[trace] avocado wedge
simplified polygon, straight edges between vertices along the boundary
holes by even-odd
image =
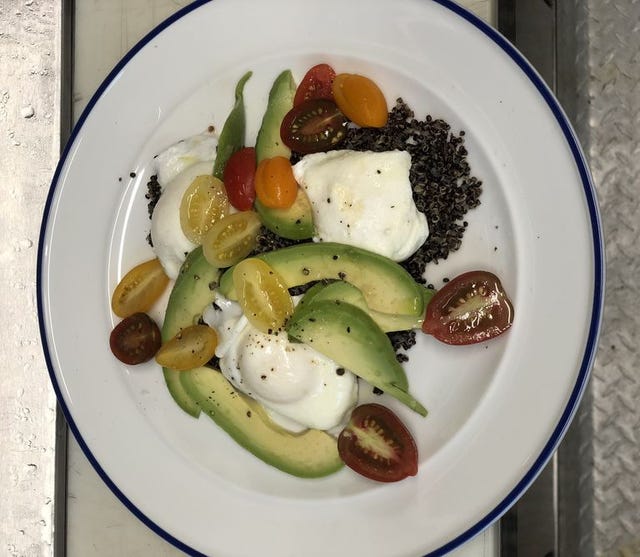
[[[421,327],[423,316],[409,316],[398,314],[385,313],[373,310],[369,307],[362,292],[355,286],[345,281],[337,280],[328,284],[318,283],[311,288],[300,302],[303,305],[322,300],[339,301],[353,305],[361,309],[367,313],[380,328],[383,332],[387,332],[416,329]]]
[[[323,431],[310,429],[300,434],[290,433],[272,422],[258,403],[236,391],[223,375],[219,371],[206,367],[202,367],[181,374],[182,383],[186,391],[205,413],[240,445],[265,462],[287,473],[304,478],[312,478],[330,475],[344,466],[338,454],[336,440]]]
[[[361,291],[369,308],[379,312],[421,318],[424,312],[424,300],[422,288],[403,267],[385,257],[357,247],[330,242],[301,244],[257,255],[271,266],[281,277],[289,288],[324,279],[338,279],[351,283]],[[232,276],[233,266],[222,275],[220,282],[220,292],[230,299],[236,299]]]
[[[367,313],[354,305],[334,300],[312,301],[296,310],[286,325],[286,330],[290,338],[303,342],[322,354],[330,358],[343,367],[351,371],[370,384],[381,389],[421,415],[426,417],[427,411],[423,405],[407,392],[408,382],[402,366],[398,363],[390,340]]]
[[[171,292],[162,328],[162,341],[165,342],[172,338],[183,328],[197,323],[205,307],[213,302],[214,298],[213,288],[217,283],[219,275],[219,270],[208,263],[202,252],[202,248],[198,247],[189,254],[185,260]],[[163,368],[163,373],[168,390],[175,401],[183,410],[194,417],[198,417],[200,409],[190,396],[185,392],[180,381],[181,372],[167,368]]]

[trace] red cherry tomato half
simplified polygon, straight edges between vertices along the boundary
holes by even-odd
[[[110,347],[115,357],[125,364],[134,365],[148,361],[154,356],[161,346],[161,333],[156,323],[146,313],[135,313],[119,323],[112,331],[110,337]]]
[[[241,211],[250,210],[256,197],[254,181],[256,168],[256,153],[254,147],[247,147],[236,151],[228,160],[223,173],[223,181],[227,195],[232,206]]]
[[[324,99],[333,100],[332,84],[336,74],[332,67],[327,64],[318,64],[310,69],[305,75],[297,89],[294,99],[294,106],[297,106],[305,101],[313,99]]]
[[[486,271],[472,271],[460,275],[449,282],[437,292],[428,304],[422,330],[447,344],[460,345],[483,342],[501,334],[511,326],[514,314],[513,306],[500,281],[494,274]]]
[[[385,407],[378,404],[364,404],[354,409],[348,425],[340,434],[338,440],[338,451],[344,463],[358,473],[370,479],[382,482],[394,482],[417,474],[418,466],[418,454],[415,441],[405,426],[395,414]]]
[[[306,154],[330,150],[343,140],[345,135],[345,128],[348,120],[333,101],[322,99],[314,99],[305,102],[295,107],[285,115],[281,127],[281,138],[288,147],[294,151]]]

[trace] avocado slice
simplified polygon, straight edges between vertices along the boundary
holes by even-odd
[[[341,366],[348,369],[370,384],[383,390],[422,416],[426,416],[428,410],[407,392],[408,382],[402,366],[397,362],[395,353],[389,339],[366,312],[356,306],[339,301],[329,300],[312,301],[307,305],[297,308],[285,327],[289,336],[310,346],[317,351],[333,360]]]
[[[288,159],[291,155],[291,151],[282,141],[280,131],[283,118],[292,108],[296,90],[296,85],[290,70],[285,70],[276,78],[270,92],[267,106],[256,141],[256,158],[258,163],[265,159],[282,156]],[[254,205],[265,227],[282,237],[294,240],[302,240],[312,238],[314,231],[311,205],[305,192],[299,187],[297,196],[293,205],[286,209],[275,209],[266,207],[257,199]]]
[[[183,328],[197,323],[205,307],[214,301],[213,287],[219,276],[219,270],[208,263],[202,252],[202,248],[198,247],[187,256],[173,287],[168,303],[162,328],[162,341],[165,342],[172,338]],[[176,402],[184,411],[197,418],[201,409],[186,392],[182,386],[180,379],[182,372],[163,367],[163,374],[169,391]]]
[[[298,188],[296,199],[291,207],[284,209],[267,208],[257,198],[254,203],[254,206],[261,218],[262,222],[267,229],[284,238],[294,240],[304,240],[309,239],[313,236],[314,231],[312,207],[306,194],[302,188]]]
[[[388,332],[415,329],[421,327],[424,316],[411,316],[385,313],[373,310],[367,305],[364,295],[357,287],[345,281],[338,280],[328,284],[318,283],[311,288],[300,302],[300,304],[308,304],[313,301],[327,300],[334,301],[341,301],[355,306],[366,312],[380,328],[383,332]]]
[[[282,156],[289,159],[292,151],[281,141],[280,129],[283,118],[292,108],[296,90],[296,85],[290,70],[284,70],[276,79],[270,91],[266,110],[256,140],[256,158],[258,163],[265,159],[277,156]]]
[[[328,434],[322,431],[310,429],[300,434],[290,433],[272,422],[258,403],[235,390],[221,372],[207,367],[202,367],[186,372],[182,372],[181,378],[186,391],[206,413],[240,445],[265,462],[287,473],[304,478],[312,478],[330,475],[340,469],[343,465],[338,453],[336,440]]]
[[[351,283],[361,291],[369,308],[379,312],[421,318],[424,313],[424,301],[421,287],[402,266],[385,257],[357,247],[330,242],[306,243],[256,255],[270,265],[278,273],[289,288],[324,279],[339,279]],[[230,299],[237,299],[233,284],[233,266],[222,275],[220,283],[220,292]]]

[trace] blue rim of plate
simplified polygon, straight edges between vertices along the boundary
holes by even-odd
[[[514,504],[541,472],[562,439],[577,409],[578,404],[586,387],[596,352],[603,309],[605,276],[603,234],[595,190],[586,160],[572,127],[555,97],[536,71],[518,50],[497,31],[466,9],[449,0],[425,0],[436,3],[453,12],[482,32],[516,63],[539,93],[554,116],[566,140],[578,169],[586,200],[591,224],[594,255],[594,296],[586,347],[576,382],[559,421],[537,459],[523,477],[501,502],[474,525],[441,547],[429,553],[423,557],[436,557],[444,555],[465,543],[496,521]],[[104,80],[87,105],[73,129],[55,171],[44,209],[38,243],[36,289],[40,336],[51,382],[67,422],[82,450],[97,473],[118,499],[139,519],[154,532],[179,549],[190,555],[207,557],[179,540],[155,523],[136,507],[109,477],[93,455],[81,435],[63,398],[60,387],[56,379],[47,341],[43,308],[42,273],[45,235],[53,199],[61,172],[72,146],[86,119],[99,99],[115,78],[142,48],[165,29],[192,11],[214,0],[196,0],[191,4],[179,10],[152,30],[135,45],[118,63]]]

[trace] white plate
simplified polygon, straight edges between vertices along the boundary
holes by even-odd
[[[146,37],[110,74],[82,116],[56,172],[44,216],[39,251],[38,296],[42,335],[52,380],[74,435],[99,473],[120,499],[151,528],[185,551],[217,555],[334,555],[391,556],[442,554],[466,541],[498,518],[522,494],[551,455],[573,415],[586,382],[596,346],[603,294],[602,240],[595,197],[584,158],[563,113],[536,73],[498,34],[470,14],[446,0],[370,0],[365,11],[359,3],[339,0],[295,1],[217,0],[188,7]],[[201,131],[209,124],[221,126],[231,106],[235,82],[248,68],[255,72],[246,89],[250,139],[255,134],[272,80],[283,68],[291,68],[299,80],[308,66],[325,60],[341,71],[354,71],[375,77],[390,100],[400,95],[423,117],[427,112],[450,121],[455,132],[464,128],[474,174],[484,181],[482,205],[468,215],[469,226],[461,251],[428,271],[431,282],[480,266],[500,275],[517,308],[514,326],[508,334],[485,345],[452,349],[422,335],[407,367],[411,390],[431,411],[425,420],[390,402],[413,431],[421,451],[419,476],[390,486],[371,483],[346,470],[323,480],[297,480],[263,464],[237,446],[206,417],[194,421],[173,403],[155,364],[127,369],[110,355],[107,338],[115,322],[109,308],[110,293],[125,270],[152,255],[144,240],[149,227],[144,194],[153,155],[175,140]]]

